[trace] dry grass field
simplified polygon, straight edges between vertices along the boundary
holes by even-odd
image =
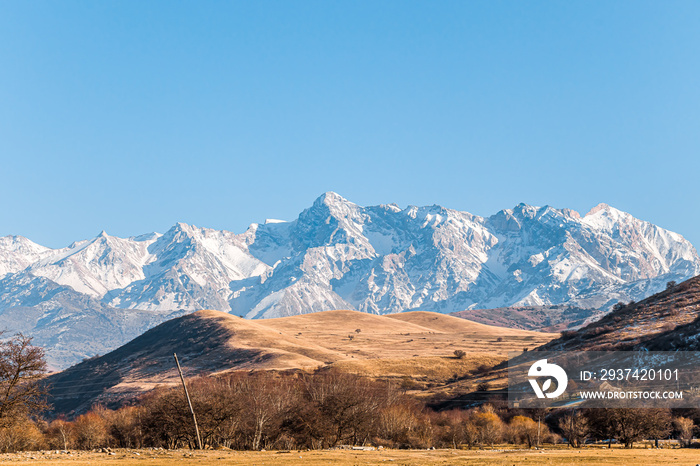
[[[467,381],[446,382],[469,373],[481,366],[493,366],[507,359],[508,352],[537,347],[555,338],[558,334],[529,331],[491,326],[433,312],[410,312],[381,316],[353,311],[338,310],[253,322],[270,330],[280,338],[274,344],[266,337],[264,344],[255,333],[245,344],[239,330],[232,341],[235,346],[263,347],[273,351],[276,347],[284,352],[267,360],[263,367],[267,369],[332,367],[343,371],[372,377],[391,378],[410,378],[414,383],[413,394],[420,397],[429,397],[438,394],[449,396],[473,390],[479,381],[487,380],[493,389],[505,385],[500,372],[486,379],[471,378]],[[240,325],[240,323],[215,313],[206,316],[220,321],[222,325]],[[456,349],[467,353],[461,359],[454,356]],[[299,346],[290,346],[288,342],[291,336]]]
[[[509,329],[485,325],[445,315],[428,312],[410,312],[384,316],[380,316],[349,311],[329,311],[321,313],[267,320],[261,324],[287,334],[292,334],[301,341],[326,348],[338,356],[326,363],[341,370],[376,377],[398,377],[405,376],[442,383],[456,374],[463,374],[483,364],[493,365],[505,360],[509,351],[517,351],[538,346],[556,337],[555,334]],[[461,359],[454,357],[454,350],[463,350],[467,355]]]
[[[319,313],[260,321],[260,325],[279,331],[283,335],[293,335],[300,343],[316,345],[327,349],[336,354],[338,359],[333,362],[359,358],[368,360],[443,356],[452,356],[454,350],[462,350],[470,354],[479,353],[506,358],[508,351],[519,351],[527,347],[533,348],[555,338],[556,334],[543,333],[494,327],[446,315],[428,312],[410,312],[384,316],[380,316],[352,311],[327,311]]]
[[[120,466],[188,464],[207,465],[219,464],[236,465],[293,465],[318,466],[330,464],[343,465],[496,465],[500,466],[521,465],[667,465],[671,464],[695,466],[700,460],[698,449],[665,449],[659,450],[639,448],[627,450],[620,448],[609,449],[588,447],[583,449],[571,449],[567,448],[536,450],[501,449],[485,450],[389,450],[367,451],[344,450],[322,451],[280,451],[256,452],[212,451],[194,452],[187,450],[116,450],[113,454],[73,451],[66,453],[46,452],[31,452],[0,455],[0,463],[77,466],[81,465],[112,464]]]

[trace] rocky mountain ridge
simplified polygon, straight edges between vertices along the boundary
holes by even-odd
[[[601,203],[584,217],[571,210],[521,204],[486,218],[438,206],[400,208],[395,204],[361,207],[331,192],[322,195],[294,221],[266,221],[238,234],[179,223],[167,231],[120,239],[105,233],[60,249],[45,248],[19,236],[0,238],[0,324],[10,331],[53,335],[53,343],[38,335],[36,343],[46,345],[51,358],[57,344],[55,335],[63,335],[62,348],[68,350],[80,341],[81,351],[52,361],[58,368],[119,345],[104,345],[82,314],[89,311],[103,317],[102,322],[118,322],[110,334],[124,336],[122,343],[168,317],[209,308],[249,318],[280,317],[334,309],[348,309],[377,314],[416,310],[448,312],[501,307],[565,305],[607,311],[618,301],[638,300],[663,289],[669,280],[681,281],[700,273],[700,259],[694,247],[681,236]]]

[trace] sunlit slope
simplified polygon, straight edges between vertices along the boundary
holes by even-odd
[[[429,312],[414,311],[416,312],[406,312],[397,314],[387,315],[388,318],[422,326],[433,331],[439,331],[447,333],[461,333],[484,337],[507,337],[523,338],[530,336],[540,337],[545,334],[538,332],[507,328],[488,325],[475,322],[448,315]]]
[[[80,410],[99,400],[113,402],[121,396],[132,396],[161,384],[171,384],[179,381],[172,355],[177,353],[186,376],[213,374],[245,370],[313,370],[323,367],[331,367],[376,377],[410,376],[432,379],[443,379],[455,373],[466,373],[481,364],[492,364],[505,360],[508,351],[538,346],[552,339],[557,335],[493,327],[449,316],[427,312],[415,312],[393,316],[381,316],[352,311],[330,311],[266,320],[248,320],[219,311],[203,310],[165,322],[116,350],[101,357],[88,360],[50,377],[57,411]],[[456,349],[467,354],[461,358],[455,357]]]

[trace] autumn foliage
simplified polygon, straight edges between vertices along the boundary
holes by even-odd
[[[192,379],[187,383],[204,447],[246,450],[279,449],[318,449],[349,445],[370,445],[394,448],[470,448],[509,444],[519,444],[529,448],[563,442],[576,448],[593,441],[615,442],[627,447],[643,440],[677,438],[680,446],[690,446],[699,413],[692,410],[675,415],[669,409],[509,410],[503,402],[485,403],[473,408],[435,411],[407,394],[402,384],[334,371],[283,373],[261,371]],[[147,393],[134,405],[112,410],[98,406],[71,419],[60,417],[49,422],[34,415],[8,417],[0,430],[0,452],[51,448],[52,449],[143,448],[195,448],[196,440],[193,422],[181,387],[162,387]]]

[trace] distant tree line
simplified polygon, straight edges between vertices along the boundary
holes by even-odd
[[[262,371],[192,379],[188,386],[205,448],[227,448],[245,450],[276,449],[318,449],[344,445],[370,445],[394,448],[468,448],[507,443],[529,446],[567,442],[574,448],[591,441],[614,442],[629,447],[644,440],[676,439],[681,446],[690,446],[700,417],[700,410],[637,409],[535,410],[508,409],[503,401],[493,401],[474,408],[435,411],[406,393],[405,385],[336,371],[280,373]],[[111,410],[99,406],[71,420],[62,417],[48,421],[39,416],[48,405],[39,379],[46,370],[42,350],[31,345],[29,339],[20,335],[0,343],[0,452],[45,449],[92,449],[104,447],[142,448],[147,447],[194,448],[196,444],[193,422],[181,387],[157,388],[146,394],[134,405]]]
[[[690,445],[700,413],[695,410],[677,414],[665,409],[518,410],[508,408],[501,402],[488,403],[479,407],[435,412],[404,392],[398,384],[339,372],[327,372],[312,374],[286,374],[259,372],[193,379],[188,385],[205,448],[227,448],[245,450],[276,449],[318,449],[344,445],[370,445],[394,448],[468,448],[507,443],[529,446],[567,442],[575,448],[591,441],[615,442],[630,447],[643,440],[676,438],[682,447]],[[5,418],[0,429],[0,451],[43,449],[93,449],[103,447],[139,448],[147,447],[178,448],[194,448],[196,444],[193,423],[182,390],[178,388],[158,388],[144,396],[136,405],[110,410],[98,406],[72,420],[58,418],[49,422],[24,414]]]

